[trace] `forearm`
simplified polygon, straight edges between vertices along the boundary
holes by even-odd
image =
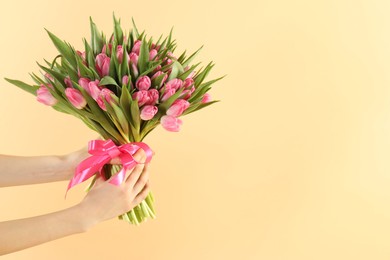
[[[50,182],[67,180],[71,177],[74,170],[71,166],[66,156],[42,156],[30,157],[16,156],[0,155],[0,187],[9,186]]]
[[[0,255],[11,253],[17,251],[37,245],[60,238],[74,234],[80,233],[85,231],[93,225],[91,221],[87,222],[83,209],[79,206],[74,206],[74,207],[45,215],[30,218],[8,221],[4,222],[0,222]]]

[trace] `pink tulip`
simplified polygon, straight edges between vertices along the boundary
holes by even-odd
[[[182,126],[182,120],[181,120],[178,118],[172,116],[166,115],[167,116],[162,116],[160,121],[163,128],[167,130],[168,131],[174,132],[178,132],[180,129],[181,124]]]
[[[138,63],[138,55],[136,53],[132,52],[130,54],[129,61],[133,64],[137,65]]]
[[[97,80],[89,82],[88,87],[89,91],[88,92],[95,101],[97,100],[99,96],[102,89],[104,89],[100,86],[99,85],[99,80]]]
[[[154,105],[158,102],[159,98],[159,94],[158,90],[154,89],[149,89],[151,90],[148,90],[149,101],[145,104],[148,105]]]
[[[110,58],[104,53],[101,53],[97,55],[95,61],[96,64],[96,68],[98,72],[101,77],[107,76],[109,73],[110,62]]]
[[[122,45],[118,45],[117,48],[117,58],[120,64],[121,62],[122,64],[123,57],[123,53],[124,51]],[[128,61],[129,59],[130,58],[128,54],[126,53]]]
[[[153,80],[159,76],[163,74],[163,72],[161,71],[157,71],[156,74],[155,72],[151,78],[151,80]]]
[[[138,55],[136,53],[132,52],[131,51],[129,61],[131,65],[131,68],[133,72],[136,77],[138,76],[138,70],[137,66],[138,62]]]
[[[166,89],[165,92],[162,97],[161,100],[162,101],[164,102],[165,101],[172,96],[176,92],[175,89],[171,88],[172,89]]]
[[[165,89],[169,89],[172,88],[176,90],[176,91],[183,86],[183,81],[180,79],[175,78],[167,82],[165,86],[167,88]]]
[[[129,82],[129,78],[128,75],[126,75],[122,77],[122,85],[127,86],[128,82]]]
[[[187,101],[183,99],[179,99],[175,101],[174,101],[170,108],[168,109],[166,113],[168,116],[172,116],[177,117],[183,114],[183,113],[190,105],[191,104]]]
[[[140,90],[142,91],[138,91],[133,94],[132,97],[134,100],[138,100],[138,103],[139,107],[140,107],[149,102],[150,102],[150,95],[149,97],[148,91],[144,90]]]
[[[193,85],[194,84],[194,80],[191,78],[186,78],[184,81],[183,87],[186,88],[187,88]]]
[[[202,98],[201,103],[207,103],[211,101],[212,99],[211,100],[211,95],[209,93],[205,93],[203,97]]]
[[[136,53],[138,56],[140,52],[140,47],[142,43],[142,41],[138,40],[136,41],[135,42],[133,46],[132,51],[132,52]]]
[[[87,103],[81,92],[79,90],[72,88],[66,88],[65,90],[65,94],[68,99],[72,104],[72,105],[78,109],[83,109],[86,105]]]
[[[140,90],[147,90],[149,89],[151,85],[151,81],[149,77],[147,76],[143,76],[139,78],[138,78],[136,82],[136,88]]]
[[[55,99],[47,88],[43,85],[41,85],[41,86],[37,91],[37,101],[46,105],[51,106],[55,105],[58,102],[57,99]]]
[[[64,78],[64,83],[66,84],[67,88],[72,88],[73,87],[72,82],[69,76],[68,76]]]
[[[157,51],[156,49],[152,49],[149,53],[149,60],[153,60],[156,56],[158,52]]]
[[[151,105],[147,105],[143,107],[141,111],[140,116],[142,120],[149,120],[153,118],[156,114],[158,112],[158,108],[155,106]]]
[[[110,104],[113,103],[113,95],[115,95],[112,91],[106,88],[103,88],[100,92],[98,98],[97,97],[97,102],[99,106],[102,110],[107,111],[106,105],[105,105],[104,101],[105,101]]]
[[[78,80],[78,84],[85,90],[90,94],[89,88],[89,84],[90,80],[86,78],[81,78]]]
[[[188,100],[191,96],[194,91],[195,91],[195,87],[193,86],[192,85],[191,89],[184,90],[181,95],[182,98],[186,100]]]

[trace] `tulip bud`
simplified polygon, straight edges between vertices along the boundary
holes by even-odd
[[[81,92],[79,90],[72,88],[66,88],[65,90],[65,94],[68,99],[71,103],[72,105],[78,109],[83,109],[86,105],[87,103]]]
[[[152,49],[149,53],[149,60],[153,60],[156,56],[158,52],[157,51],[156,49]]]
[[[171,88],[172,89],[166,89],[164,94],[163,95],[161,99],[162,102],[163,100],[163,102],[170,98],[174,93],[175,95],[176,90],[175,92],[175,89]]]
[[[78,81],[78,83],[83,89],[87,91],[88,94],[90,94],[89,88],[89,84],[90,80],[86,78],[80,78]]]
[[[151,81],[149,77],[147,76],[143,76],[139,78],[138,78],[136,82],[136,88],[140,90],[147,90],[149,89],[151,85]]]
[[[133,93],[132,97],[134,100],[138,100],[138,106],[140,107],[149,102],[150,102],[150,97],[148,93],[148,91],[144,90],[140,90],[142,91],[138,91],[134,93]]]
[[[158,90],[154,89],[150,89],[149,91],[148,89],[149,102],[148,100],[147,105],[154,105],[158,102],[159,98],[159,94]]]
[[[184,80],[184,82],[183,87],[186,88],[187,88],[193,85],[194,84],[194,80],[192,78],[188,78]]]
[[[128,75],[126,75],[122,77],[122,84],[123,86],[127,86],[128,82],[129,82],[129,78]]]
[[[138,63],[138,55],[136,53],[132,52],[130,54],[129,61],[133,64],[137,65]]]
[[[103,88],[99,86],[99,80],[97,80],[89,82],[88,87],[89,91],[88,92],[95,101],[97,100],[99,96],[101,91]]]
[[[186,100],[188,100],[191,96],[194,91],[195,91],[195,87],[193,86],[192,85],[191,89],[184,90],[181,95],[182,98]]]
[[[167,82],[165,86],[167,90],[168,89],[172,88],[176,91],[183,86],[183,81],[180,79],[175,78]]]
[[[162,127],[168,131],[174,132],[178,132],[180,129],[181,124],[182,126],[182,120],[181,120],[178,118],[171,116],[165,115],[167,116],[162,116],[160,120]]]
[[[187,101],[183,99],[179,99],[175,101],[174,102],[169,109],[168,109],[166,113],[168,116],[172,116],[177,117],[183,114],[183,113],[190,105],[191,104]]]
[[[67,88],[72,88],[73,87],[72,82],[69,76],[68,76],[64,78],[64,83],[66,84]]]
[[[140,116],[142,120],[149,120],[153,118],[156,114],[158,112],[158,108],[156,106],[150,105],[146,105],[141,109]]]
[[[205,93],[203,97],[202,98],[201,103],[207,103],[211,101],[212,99],[211,100],[211,95],[209,93]]]
[[[109,75],[110,62],[110,58],[104,53],[101,53],[97,55],[95,61],[96,69],[101,77],[103,77]]]
[[[124,50],[122,46],[123,45],[118,45],[117,48],[117,58],[119,63],[122,63],[123,58],[123,54]],[[128,59],[129,61],[129,57],[130,58],[128,54],[126,53]]]
[[[98,98],[97,97],[97,102],[99,106],[102,110],[107,111],[106,105],[105,105],[104,101],[105,101],[110,104],[114,102],[113,94],[114,95],[115,95],[112,91],[106,88],[103,88],[100,92]]]
[[[132,52],[136,53],[138,56],[140,52],[140,47],[142,43],[142,41],[138,40],[136,41],[135,42],[133,46],[132,51]]]
[[[55,105],[58,102],[57,99],[55,99],[47,88],[43,85],[41,85],[41,86],[37,91],[37,95],[36,97],[37,101],[46,105],[51,106]]]

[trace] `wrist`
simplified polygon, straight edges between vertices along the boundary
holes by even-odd
[[[60,163],[58,171],[61,172],[62,178],[63,180],[67,180],[71,179],[74,173],[76,166],[75,162],[74,164],[74,159],[71,154],[65,154],[67,155],[62,155],[58,156]]]
[[[92,217],[89,210],[88,209],[87,205],[86,205],[82,202],[70,208],[69,209],[69,210],[74,218],[75,224],[80,233],[82,233],[86,232],[93,227],[98,223],[98,221]]]

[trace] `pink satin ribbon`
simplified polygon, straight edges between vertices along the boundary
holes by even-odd
[[[93,140],[89,141],[88,151],[92,156],[89,157],[81,162],[77,167],[74,175],[68,185],[67,191],[76,185],[82,183],[96,174],[98,174],[104,178],[102,171],[103,166],[118,156],[123,166],[121,170],[116,175],[111,178],[110,183],[116,185],[122,184],[126,177],[126,171],[134,167],[140,163],[135,160],[133,156],[140,148],[146,152],[146,161],[143,163],[147,163],[151,160],[153,153],[149,146],[142,142],[136,142],[125,144],[117,147],[112,140],[108,139],[109,140]]]

